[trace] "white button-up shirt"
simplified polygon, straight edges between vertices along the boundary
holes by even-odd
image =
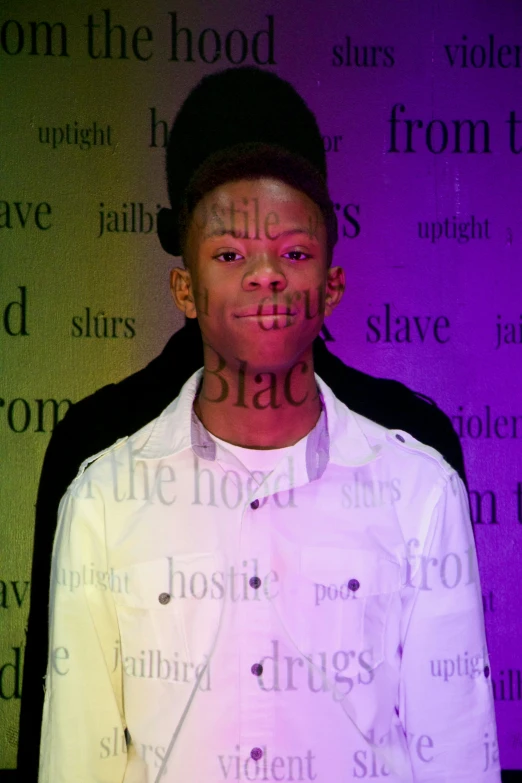
[[[203,370],[197,371],[162,415],[138,432],[86,461],[62,500],[53,555],[50,604],[50,645],[41,746],[40,783],[222,783],[228,781],[314,781],[326,783],[378,778],[393,782],[496,783],[500,781],[494,708],[477,561],[466,493],[459,477],[437,452],[402,432],[390,431],[350,411],[316,375],[323,407],[317,426],[295,446],[275,451],[272,470],[250,472],[234,448],[212,438],[192,411]]]

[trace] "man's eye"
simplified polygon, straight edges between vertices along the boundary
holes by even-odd
[[[213,257],[226,262],[232,262],[244,257],[236,251],[225,251],[220,254]]]
[[[311,257],[311,255],[304,252],[304,251],[293,250],[286,253],[282,255],[285,257],[290,257],[290,260],[297,261],[304,260]]]

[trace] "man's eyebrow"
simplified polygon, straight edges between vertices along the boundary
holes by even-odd
[[[277,238],[287,236],[298,234],[304,234],[310,237],[310,230],[308,229],[300,228],[297,228],[293,229],[288,229],[284,231],[277,235]]]
[[[310,229],[298,228],[284,230],[273,237],[274,240],[283,237],[300,234],[305,234],[310,240]],[[219,237],[223,237],[228,236],[234,238],[245,238],[243,233],[236,234],[231,231],[220,231],[216,230],[206,235],[206,238]],[[256,237],[248,236],[249,239],[255,239]]]

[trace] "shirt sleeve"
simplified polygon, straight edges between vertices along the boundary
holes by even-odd
[[[127,763],[125,728],[123,713],[121,657],[114,654],[119,640],[118,622],[112,595],[105,543],[104,500],[93,491],[89,484],[74,482],[61,502],[52,559],[49,616],[49,658],[47,667],[40,753],[39,783],[120,783],[124,780]]]
[[[434,498],[424,540],[413,539],[408,542],[409,552],[406,586],[403,590],[403,611],[401,623],[401,642],[402,650],[399,715],[409,745],[414,782],[419,783],[436,783],[450,780],[454,783],[500,783],[500,774],[493,693],[484,622],[483,606],[475,545],[467,495],[461,479],[454,473],[444,479]]]

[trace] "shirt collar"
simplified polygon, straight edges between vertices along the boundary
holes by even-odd
[[[379,454],[380,446],[372,443],[363,430],[363,418],[346,407],[316,373],[315,377],[319,390],[322,408],[318,422],[308,435],[306,446],[306,470],[309,481],[320,478],[329,462],[350,467],[356,467],[374,460]],[[176,454],[191,447],[199,458],[212,461],[216,459],[216,444],[194,412],[193,403],[203,375],[202,367],[188,379],[175,399],[143,432],[145,440],[137,444],[136,459],[162,459]]]

